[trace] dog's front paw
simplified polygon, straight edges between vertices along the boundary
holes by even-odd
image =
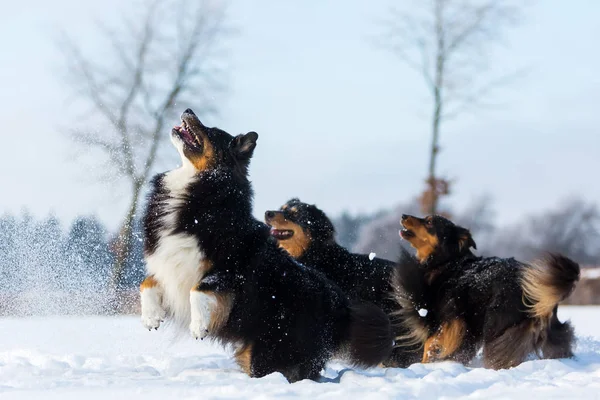
[[[160,310],[163,311],[160,313],[142,314],[141,320],[144,327],[149,330],[157,330],[160,326],[162,322],[164,322],[166,316],[164,311]]]
[[[213,295],[198,291],[192,290],[190,294],[191,316],[190,331],[193,337],[197,339],[203,339],[209,335],[209,327],[212,315],[212,311],[214,308],[216,301]]]
[[[208,324],[204,321],[200,319],[193,318],[191,321],[189,328],[192,335],[195,339],[199,339],[202,340],[207,337],[209,333],[208,328]]]
[[[165,310],[161,307],[161,299],[159,294],[155,288],[146,289],[141,292],[141,320],[144,327],[149,330],[155,329],[155,330],[159,328],[161,323],[165,320],[166,314]]]

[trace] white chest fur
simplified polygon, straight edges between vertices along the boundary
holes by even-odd
[[[153,254],[146,257],[146,267],[149,275],[154,275],[162,290],[162,299],[163,307],[167,309],[174,320],[186,328],[190,321],[190,290],[198,284],[204,273],[203,265],[204,255],[198,244],[196,238],[191,235],[182,233],[174,233],[178,210],[186,200],[185,191],[190,182],[194,179],[195,171],[191,165],[185,165],[181,168],[168,172],[163,179],[163,185],[170,195],[163,207],[165,213],[161,221],[161,228],[157,245]]]

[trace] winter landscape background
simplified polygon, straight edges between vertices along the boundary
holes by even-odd
[[[597,398],[600,382],[600,307],[600,246],[600,189],[596,175],[600,168],[600,113],[600,55],[597,51],[599,5],[598,1],[420,0],[366,2],[361,0],[306,1],[130,0],[7,1],[0,15],[0,123],[0,394],[1,399],[106,397],[333,398],[522,398],[534,394],[550,398]],[[416,364],[408,369],[347,370],[335,362],[324,372],[330,383],[303,382],[290,386],[278,374],[254,381],[241,373],[222,348],[195,342],[171,330],[147,333],[138,322],[138,285],[144,273],[140,222],[149,178],[155,173],[176,167],[179,158],[168,142],[168,131],[189,106],[208,124],[235,134],[255,130],[260,136],[250,170],[255,192],[256,217],[294,197],[319,206],[334,220],[340,243],[354,250],[394,260],[401,244],[398,234],[400,214],[440,212],[472,230],[480,255],[512,256],[527,262],[548,251],[561,252],[582,264],[582,280],[559,315],[573,320],[578,338],[575,360],[530,361],[510,371],[492,371],[450,363]]]

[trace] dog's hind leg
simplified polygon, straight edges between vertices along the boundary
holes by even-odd
[[[309,379],[315,381],[320,381],[322,377],[321,376],[321,371],[325,365],[324,361],[322,364],[311,360],[285,369],[281,371],[282,373],[290,383],[296,382],[305,379]]]
[[[195,287],[190,292],[191,320],[189,328],[192,336],[198,339],[203,339],[210,335],[214,336],[227,322],[233,303],[234,298],[231,293],[224,291],[224,284],[215,273],[203,278],[201,282]]]
[[[261,377],[274,372],[279,372],[285,376],[287,380],[291,383],[306,379],[317,381],[321,378],[320,374],[326,363],[328,357],[326,351],[319,352],[319,354],[311,353],[303,353],[296,348],[290,347],[288,342],[282,345],[280,342],[273,343],[271,338],[267,340],[258,341],[253,345],[251,363],[251,377]]]
[[[569,358],[573,356],[572,347],[574,340],[574,332],[570,323],[568,322],[561,323],[557,317],[557,307],[555,307],[548,327],[542,343],[540,347],[543,357],[548,359]]]
[[[450,356],[448,358],[454,361],[456,361],[464,365],[466,365],[471,362],[476,355],[477,351],[479,347],[474,337],[467,332],[459,348]]]
[[[252,369],[252,359],[253,355],[252,350],[253,346],[250,344],[246,344],[241,346],[236,350],[235,354],[235,358],[237,363],[243,371],[249,376],[253,376]]]
[[[290,360],[286,363],[282,363],[281,358],[286,356],[279,349],[275,349],[267,343],[260,340],[253,344],[251,351],[251,356],[248,361],[249,361],[247,371],[249,375],[254,378],[259,378],[275,372],[284,372],[284,367],[282,364],[289,364],[293,361]],[[289,381],[290,378],[284,374]],[[287,358],[291,358],[289,354]]]
[[[484,340],[483,353],[483,360],[485,368],[502,369],[514,367],[523,362],[535,349],[538,336],[532,320],[524,320],[518,324],[508,328],[500,335],[492,339]]]

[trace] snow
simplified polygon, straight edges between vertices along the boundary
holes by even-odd
[[[578,338],[575,360],[542,360],[528,361],[513,369],[498,371],[467,367],[451,362],[428,364],[415,364],[406,369],[389,369],[351,370],[336,362],[330,363],[325,372],[327,382],[302,381],[291,385],[278,373],[259,379],[252,379],[243,374],[230,357],[231,353],[214,344],[192,340],[187,333],[176,335],[173,329],[162,327],[157,331],[148,332],[141,324],[139,317],[45,317],[0,319],[0,399],[5,400],[38,398],[49,399],[169,399],[210,399],[215,398],[238,399],[304,398],[319,399],[450,399],[461,398],[484,399],[569,398],[597,398],[600,388],[600,307],[565,307],[560,309],[560,318],[572,318]]]
[[[370,258],[368,259],[372,261],[376,256],[376,253],[372,252],[371,252],[368,257]]]
[[[423,308],[418,310],[418,314],[422,317],[426,317],[428,313],[428,310]]]
[[[581,270],[581,277],[583,278],[592,279],[596,279],[600,278],[600,268],[585,268]]]

